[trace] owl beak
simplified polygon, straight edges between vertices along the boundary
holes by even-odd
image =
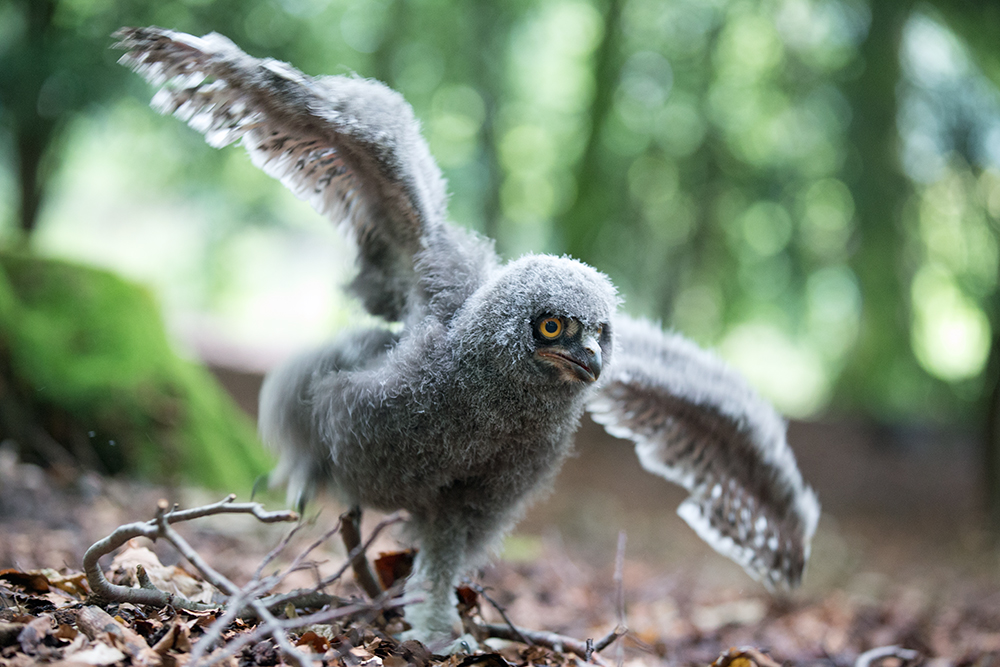
[[[590,381],[596,381],[600,376],[602,369],[602,356],[600,344],[596,338],[592,336],[586,336],[582,342],[583,351],[587,361],[585,365],[586,369],[590,372]]]
[[[567,347],[554,347],[539,349],[536,354],[554,365],[567,371],[577,380],[590,383],[597,380],[602,370],[602,358],[600,345],[595,338],[588,336],[581,341],[575,342]]]

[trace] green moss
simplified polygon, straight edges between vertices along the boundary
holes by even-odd
[[[66,262],[13,253],[0,253],[0,340],[7,356],[13,383],[31,405],[54,408],[70,417],[77,431],[84,431],[94,452],[107,470],[135,473],[154,480],[172,479],[177,475],[196,483],[244,492],[270,465],[250,422],[204,368],[179,358],[169,345],[156,302],[149,292],[111,273]]]

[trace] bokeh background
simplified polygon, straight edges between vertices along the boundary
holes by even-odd
[[[844,452],[854,466],[813,457],[813,468],[863,495],[911,457],[931,452],[930,464],[908,473],[911,482],[953,500],[957,512],[1000,511],[1000,443],[995,426],[1000,374],[1000,4],[986,0],[537,0],[162,0],[0,0],[0,242],[11,251],[101,266],[154,290],[175,350],[225,370],[253,373],[365,316],[338,291],[351,273],[350,252],[328,223],[252,166],[241,149],[213,150],[180,121],[159,117],[146,106],[153,91],[116,62],[110,35],[118,26],[154,24],[197,34],[220,31],[253,55],[279,58],[311,75],[355,73],[383,80],[408,98],[450,183],[452,220],[493,237],[506,258],[533,251],[571,254],[604,270],[620,288],[627,311],[659,320],[725,356],[789,417],[807,424],[852,424],[848,430],[824,431],[813,452]],[[882,466],[860,463],[865,454],[900,457]],[[935,480],[957,470],[947,488]]]

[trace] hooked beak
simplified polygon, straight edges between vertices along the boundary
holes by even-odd
[[[588,336],[580,343],[573,344],[569,347],[552,347],[539,349],[535,354],[561,369],[568,371],[575,379],[586,382],[594,382],[599,378],[602,368],[602,358],[601,349],[597,339],[592,336]]]

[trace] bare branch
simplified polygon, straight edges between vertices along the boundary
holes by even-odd
[[[232,503],[236,495],[231,495],[219,502],[188,510],[179,511],[174,507],[168,511],[166,501],[158,503],[157,518],[149,521],[132,523],[121,526],[106,537],[93,544],[85,553],[83,564],[88,583],[96,598],[103,600],[162,607],[167,606],[197,611],[217,609],[218,605],[195,602],[182,597],[157,590],[148,583],[148,579],[140,580],[140,588],[134,588],[113,584],[108,581],[100,567],[99,560],[135,537],[145,537],[153,541],[166,536],[166,528],[171,524],[212,515],[233,513],[250,514],[262,522],[295,521],[299,517],[296,513],[288,511],[267,512],[260,503]],[[201,570],[205,564],[195,553],[195,559],[190,562]]]
[[[365,552],[361,549],[350,561],[356,583],[373,600],[382,594],[382,588],[371,568]],[[341,515],[339,524],[341,531],[341,536],[347,552],[354,553],[360,545],[361,541],[360,530],[361,508],[356,505],[351,507],[349,511]]]
[[[236,654],[246,645],[257,642],[265,635],[277,628],[285,632],[309,625],[329,623],[335,620],[344,620],[389,609],[402,607],[420,600],[416,598],[392,598],[382,595],[383,599],[370,603],[358,603],[333,609],[327,609],[311,614],[290,619],[276,619],[268,626],[261,625],[249,632],[243,633],[207,658],[203,663],[199,663],[196,667],[207,667]],[[207,642],[198,654],[199,658],[208,646]],[[196,645],[196,649],[205,641],[204,637]],[[193,649],[191,665],[195,667]]]
[[[324,587],[340,578],[347,569],[359,555],[365,554],[379,534],[386,528],[391,525],[401,522],[404,518],[400,512],[396,512],[382,519],[374,528],[366,541],[360,545],[351,550],[344,564],[333,574],[323,579],[317,587],[317,589]]]
[[[625,606],[624,575],[625,551],[627,540],[626,532],[622,529],[619,533],[616,553],[615,568],[613,579],[615,587],[616,606],[618,625],[612,633],[605,638],[611,637],[609,643],[614,642],[617,638],[616,634],[620,628],[623,635],[627,630]],[[616,650],[616,663],[618,667],[622,667],[624,660],[624,648],[620,643]],[[595,650],[600,650],[595,646]]]
[[[588,654],[587,643],[567,636],[545,631],[534,631],[519,627],[500,624],[486,624],[478,627],[489,637],[522,642],[529,639],[532,644],[545,647],[557,652],[569,652],[596,664],[605,665],[605,661],[592,651]]]
[[[534,643],[526,636],[522,635],[518,629],[506,614],[506,610],[488,595],[485,589],[480,584],[474,583],[470,583],[471,587],[489,603],[501,616],[503,620],[512,631],[519,636],[515,639],[530,646]]]
[[[893,657],[901,660],[904,664],[913,662],[919,659],[921,655],[919,651],[904,648],[894,645],[872,648],[858,656],[855,663],[855,667],[870,667],[871,665],[889,657]]]

